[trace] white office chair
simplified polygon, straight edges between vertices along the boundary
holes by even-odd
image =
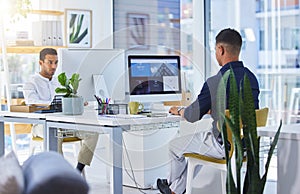
[[[292,121],[293,123],[292,118],[296,118],[300,119],[299,110],[300,106],[299,108],[300,96],[300,88],[292,88],[290,99],[288,114],[287,119],[287,124],[290,124]]]

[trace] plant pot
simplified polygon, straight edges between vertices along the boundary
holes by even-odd
[[[63,97],[62,100],[62,110],[63,114],[70,115],[79,115],[83,114],[84,109],[84,105],[83,98],[81,97]]]

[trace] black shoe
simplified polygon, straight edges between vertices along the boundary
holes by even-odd
[[[169,187],[168,183],[166,179],[162,180],[163,179],[157,179],[157,186],[159,190],[162,194],[172,194],[171,189]]]
[[[170,184],[169,184],[167,179],[159,179],[161,180],[163,184],[170,186]]]

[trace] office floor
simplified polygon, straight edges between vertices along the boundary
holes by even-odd
[[[86,169],[87,180],[92,190],[88,193],[90,194],[109,194],[110,192],[109,184],[107,183],[105,171],[105,165],[103,162],[96,158],[93,162],[93,163],[90,167]],[[269,175],[264,193],[267,194],[276,194],[276,185],[277,187],[276,176],[277,176],[275,162],[272,162],[271,166],[269,170]],[[139,194],[143,193],[150,194],[156,194],[161,193],[157,190],[140,190],[132,188],[124,187],[123,188],[123,193],[126,194]]]
[[[104,155],[104,147],[98,144],[96,149],[96,153],[94,158],[90,167],[86,167],[86,177],[87,181],[90,186],[90,190],[89,194],[110,194],[110,186],[107,180],[106,175],[106,165],[104,160],[102,156]],[[276,153],[271,162],[269,171],[268,178],[264,194],[276,194],[277,178],[276,157]],[[67,145],[64,145],[64,155],[67,160],[74,166],[76,165],[76,155],[74,155],[74,147],[71,143]],[[19,160],[21,163],[28,158],[29,154],[29,150],[26,141],[20,142],[18,143],[22,143],[22,148],[18,147],[18,152],[17,152]],[[151,194],[156,194],[160,192],[157,190],[140,190],[133,188],[123,187],[123,194],[138,194],[142,193]],[[38,152],[41,150],[37,149],[36,151]]]

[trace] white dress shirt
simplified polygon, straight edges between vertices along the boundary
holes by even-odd
[[[32,76],[30,80],[26,83],[24,84],[23,88],[23,92],[26,104],[48,104],[50,105],[56,94],[55,89],[60,86],[59,81],[58,83],[57,77],[52,77],[51,81],[49,81],[49,79],[42,76],[38,73],[36,73],[36,74]]]

